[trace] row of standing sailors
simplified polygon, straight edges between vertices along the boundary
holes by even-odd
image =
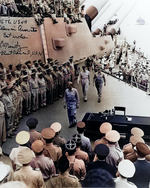
[[[7,137],[11,137],[13,134],[13,130],[17,130],[20,117],[21,119],[23,114],[28,115],[33,111],[33,112],[37,110],[41,107],[45,107],[49,104],[51,104],[58,99],[63,97],[65,89],[67,88],[68,81],[74,81],[74,68],[72,65],[72,58],[70,61],[66,62],[59,66],[59,62],[55,62],[51,61],[45,64],[41,61],[34,61],[33,64],[28,60],[24,65],[20,64],[16,65],[16,70],[9,70],[13,67],[10,66],[8,70],[4,68],[2,63],[0,63],[0,86],[1,90],[0,95],[1,103],[0,103],[3,108],[3,114],[5,117],[6,129]]]

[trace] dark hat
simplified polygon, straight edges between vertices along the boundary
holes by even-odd
[[[38,120],[35,118],[31,118],[26,121],[26,125],[31,129],[36,127],[38,123]]]
[[[80,120],[77,124],[77,127],[80,128],[85,128],[85,123],[81,121]]]
[[[41,134],[44,139],[52,139],[55,135],[55,131],[51,128],[46,128],[42,130]]]
[[[47,58],[48,63],[49,62],[53,60],[52,58]]]
[[[109,153],[109,149],[108,146],[107,146],[103,144],[99,144],[95,147],[94,152],[95,153],[100,156],[105,157],[107,157]]]
[[[38,62],[41,62],[43,60],[39,59]]]
[[[40,140],[36,140],[32,143],[31,148],[35,153],[39,153],[43,150],[44,146],[43,142]]]
[[[49,68],[49,65],[47,64],[45,64],[44,68],[47,69]]]
[[[144,143],[140,142],[139,141],[136,145],[136,147],[137,151],[139,151],[142,155],[146,155],[145,156],[150,154],[150,150],[148,146]]]
[[[25,63],[26,65],[31,64],[31,61],[26,61]]]
[[[58,170],[61,172],[65,172],[69,167],[69,161],[65,155],[64,155],[59,159],[58,166]]]
[[[76,149],[76,145],[75,141],[71,140],[69,140],[65,145],[66,149],[70,151],[71,151]]]
[[[70,56],[69,59],[73,59],[73,56]]]
[[[33,64],[37,63],[37,60],[35,60],[34,59]]]
[[[54,63],[57,64],[58,62],[58,60],[55,60]]]
[[[71,139],[74,141],[75,141],[76,145],[77,144],[81,143],[81,136],[78,134],[74,134]]]

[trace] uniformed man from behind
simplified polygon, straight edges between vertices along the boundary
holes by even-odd
[[[64,152],[66,140],[62,137],[60,136],[60,132],[62,127],[60,123],[58,122],[53,122],[55,123],[51,124],[50,128],[52,128],[55,132],[55,137],[54,137],[52,142],[53,142],[54,145],[57,145],[61,147],[63,152]]]
[[[89,163],[88,162],[87,168],[87,172],[88,172],[92,170],[100,169],[103,170],[101,169],[105,170],[111,174],[113,178],[114,177],[115,179],[116,175],[116,172],[114,166],[111,166],[113,165],[107,163],[106,161],[106,157],[107,157],[109,153],[109,149],[108,146],[107,146],[103,144],[98,144],[94,149],[95,156],[93,161]]]
[[[76,148],[75,157],[78,159],[82,159],[84,161],[85,165],[89,162],[89,158],[88,153],[87,154],[84,150],[83,152],[80,148],[81,146],[81,136],[78,134],[74,134],[71,138],[76,144]]]
[[[20,145],[16,148],[13,148],[11,151],[9,156],[12,162],[12,166],[14,171],[15,171],[21,168],[22,164],[20,163],[19,162],[17,158],[18,154],[22,149],[27,148],[26,145],[28,142],[30,138],[30,134],[26,131],[20,131],[16,136],[15,140],[17,144],[18,144]]]
[[[52,188],[69,187],[77,188],[81,188],[81,186],[77,177],[69,174],[69,161],[66,156],[62,156],[59,161],[58,166],[59,174],[52,176],[50,180],[50,187]]]
[[[41,172],[45,183],[46,185],[46,187],[50,187],[50,183],[49,182],[51,176],[56,174],[56,171],[55,166],[53,160],[49,158],[44,156],[43,151],[44,147],[44,143],[40,140],[36,140],[32,143],[31,148],[35,154],[35,159],[34,157],[30,163],[30,165],[35,171],[38,168]]]
[[[19,170],[14,173],[14,181],[22,181],[26,183],[29,187],[36,188],[46,188],[41,172],[37,169],[35,170],[34,171],[30,165],[31,160],[33,159],[35,155],[34,155],[33,151],[28,148],[23,148],[18,154],[17,158],[20,164],[22,164],[22,166]]]
[[[35,118],[29,118],[26,122],[27,127],[28,125],[29,130],[30,138],[27,144],[27,145],[30,149],[32,144],[35,140],[43,140],[42,135],[41,137],[41,133],[36,131],[36,128],[38,124],[38,120]]]
[[[127,159],[126,159],[122,161],[121,161],[118,166],[119,177],[118,177],[114,180],[116,184],[116,188],[124,187],[133,188],[137,188],[137,186],[133,183],[128,181],[127,178],[130,178],[134,176],[135,172],[135,167],[133,163]]]
[[[107,145],[108,144],[108,140],[106,139],[105,135],[108,131],[112,130],[112,126],[109,122],[105,122],[101,124],[99,129],[101,134],[104,135],[101,139],[97,139],[94,144],[94,147],[97,147],[95,146],[99,144],[103,144]]]
[[[84,136],[85,127],[85,123],[81,121],[80,120],[77,124],[77,131],[81,137],[81,150],[82,150],[88,153],[90,160],[91,161],[92,156],[93,158],[93,153],[90,140],[88,137]]]
[[[122,150],[120,148],[116,147],[116,142],[118,142],[120,138],[120,134],[115,130],[111,130],[106,133],[106,138],[108,141],[108,146],[110,151],[109,154],[106,159],[106,162],[114,166],[116,170],[117,173],[118,167],[119,162],[123,160],[124,158]]]
[[[57,146],[55,146],[52,142],[55,135],[55,131],[51,128],[46,128],[42,130],[41,134],[46,143],[44,146],[44,154],[45,156],[51,158],[54,162],[56,167],[56,163],[57,164],[59,160],[62,155],[62,151],[61,147]]]
[[[75,157],[76,147],[76,143],[72,140],[70,140],[65,144],[66,148],[66,155],[69,161],[69,174],[74,175],[80,180],[80,181],[84,179],[86,174],[86,170],[84,162],[82,159],[78,159]]]
[[[3,154],[1,146],[0,147],[0,170],[1,168],[0,173],[0,187],[5,183],[13,180],[13,172],[9,165],[4,164],[4,163],[1,158]]]

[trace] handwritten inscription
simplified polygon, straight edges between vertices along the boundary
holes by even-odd
[[[0,42],[0,55],[4,56],[15,55],[25,55],[30,57],[35,56],[41,56],[43,55],[43,51],[42,47],[41,50],[37,50],[37,46],[34,46],[34,44],[32,44],[33,46],[27,44],[31,44],[31,37],[35,36],[33,37],[40,36],[36,34],[38,31],[38,29],[36,25],[34,24],[30,24],[33,22],[28,23],[28,19],[18,18],[20,19],[14,18],[16,19],[11,19],[1,18],[0,21],[0,32],[2,35]],[[30,34],[33,33],[35,34]],[[35,49],[30,49],[33,48]]]

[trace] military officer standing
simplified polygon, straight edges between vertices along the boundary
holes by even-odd
[[[81,80],[82,90],[83,94],[83,98],[86,103],[87,99],[87,92],[89,87],[90,81],[90,75],[88,69],[87,71],[85,66],[82,66],[83,71],[81,72],[78,78],[78,85],[79,83],[80,78]]]
[[[18,154],[17,158],[20,164],[21,162],[22,166],[21,169],[17,170],[19,171],[14,172],[14,181],[22,181],[26,183],[29,187],[36,188],[46,188],[41,172],[38,170],[33,170],[31,166],[30,165],[31,160],[34,158],[34,153],[29,148],[25,148],[21,150]]]
[[[28,126],[29,130],[30,138],[27,144],[27,145],[30,149],[32,144],[35,140],[43,140],[42,136],[40,135],[42,134],[36,131],[36,127],[38,124],[38,120],[35,118],[31,118],[26,121],[26,125]]]
[[[58,165],[58,169],[60,173],[55,175],[51,177],[50,182],[50,187],[53,188],[67,187],[80,188],[81,188],[81,186],[77,177],[75,176],[70,175],[68,171],[69,169],[69,161],[66,156],[62,156],[59,161]]]
[[[62,151],[61,147],[53,145],[53,143],[52,142],[55,135],[55,131],[51,128],[46,128],[42,130],[41,134],[46,143],[44,146],[44,151],[43,151],[45,156],[50,158],[54,161],[55,165],[57,164],[59,160],[62,155]]]
[[[5,113],[6,127],[6,131],[7,137],[11,137],[13,135],[12,130],[13,132],[13,107],[12,98],[10,98],[8,88],[8,86],[3,86],[1,89],[3,94],[2,95],[2,101],[4,105]]]
[[[43,75],[41,72],[39,75],[38,73],[38,78],[39,92],[41,98],[40,103],[40,105],[41,107],[45,107],[46,105],[46,83],[44,77],[43,79]]]
[[[24,106],[23,107],[26,115],[30,114],[31,112],[31,96],[30,87],[28,81],[28,75],[24,75],[22,78],[23,80],[21,84],[21,86],[23,94],[24,102]]]
[[[39,109],[39,91],[38,80],[35,74],[35,72],[31,74],[31,79],[29,81],[30,88],[32,99],[32,110],[35,111]]]
[[[124,156],[122,150],[120,148],[116,147],[116,142],[118,142],[120,138],[120,134],[116,131],[115,130],[111,130],[107,132],[106,135],[106,139],[108,140],[108,144],[109,150],[110,151],[108,156],[106,158],[106,162],[114,166],[116,170],[117,173],[118,167],[119,162],[123,160],[124,158]]]
[[[106,80],[104,75],[101,71],[101,69],[102,68],[98,67],[98,72],[95,73],[93,79],[93,85],[94,87],[94,83],[95,81],[96,90],[97,88],[98,98],[98,102],[102,101],[101,100],[102,90],[103,83],[104,81],[104,86],[106,86]]]
[[[127,159],[126,159],[122,161],[121,161],[118,166],[119,177],[118,177],[114,180],[116,184],[116,188],[124,187],[133,188],[137,188],[137,186],[133,183],[128,181],[127,178],[130,178],[134,176],[135,172],[135,167],[133,163]]]
[[[45,77],[46,83],[47,92],[47,96],[46,99],[47,97],[47,102],[48,104],[52,104],[53,102],[53,100],[54,96],[53,98],[54,94],[53,96],[54,92],[54,84],[53,77],[51,71],[52,73],[52,68],[48,68],[50,69],[46,69],[46,73]]]
[[[59,66],[58,69],[58,73],[57,71],[58,77],[58,89],[59,97],[61,97],[62,98],[64,94],[64,77],[63,73],[62,66]]]
[[[69,174],[74,175],[80,180],[83,180],[85,178],[86,172],[85,164],[83,160],[81,159],[77,159],[75,156],[76,147],[76,143],[72,140],[70,140],[65,144],[67,152],[66,155],[69,161]]]
[[[80,108],[79,107],[79,95],[77,89],[73,88],[72,82],[68,82],[68,89],[65,90],[64,99],[64,108],[65,110],[67,104],[67,108],[69,121],[70,126],[68,127],[70,128],[74,126],[76,126],[77,122],[76,118],[75,114],[76,116],[76,109]]]

